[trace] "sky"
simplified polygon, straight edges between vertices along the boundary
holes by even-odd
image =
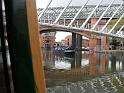
[[[64,6],[71,0],[53,0],[50,6]],[[36,0],[37,6],[38,7],[45,7],[50,0]],[[88,0],[72,0],[72,3],[69,5],[75,5],[76,6],[85,4],[83,3],[87,1]],[[98,0],[89,0],[88,4],[93,5],[91,4],[96,4],[100,1]],[[107,4],[111,2],[113,0],[103,0],[102,3],[103,4]],[[114,3],[122,3],[123,0],[115,0]]]
[[[59,42],[67,36],[72,34],[68,32],[57,32],[56,35],[56,37],[55,41],[58,42]]]
[[[66,6],[66,3],[67,5],[70,0],[53,0],[51,4],[50,3],[50,7],[52,7],[57,6],[55,7],[60,6]],[[59,42],[63,39],[68,35],[71,35],[71,33],[67,32],[57,32],[56,37],[56,42]],[[38,8],[43,8],[47,5],[50,0],[36,0],[37,9]],[[84,3],[85,2],[88,0],[72,0],[72,4],[71,2],[70,6],[82,6]],[[90,5],[94,5],[98,3],[100,1],[98,0],[89,0],[88,4]],[[108,4],[112,1],[114,0],[103,0],[102,3],[103,4]],[[118,3],[122,3],[123,0],[116,0],[113,2],[117,4]]]

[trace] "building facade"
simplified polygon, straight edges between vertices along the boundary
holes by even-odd
[[[56,33],[54,32],[47,32],[49,33],[45,33],[41,34],[40,39],[40,40],[42,44],[41,48],[42,47],[44,47],[49,48],[54,47],[55,41],[55,37]]]

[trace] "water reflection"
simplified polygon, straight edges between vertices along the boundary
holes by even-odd
[[[124,93],[124,70],[124,61],[123,54],[122,52],[110,53],[93,53],[83,52],[85,53],[80,52],[76,52],[75,55],[76,56],[68,56],[68,57],[63,54],[57,53],[57,54],[53,51],[44,50],[44,61],[45,73],[47,88],[47,92],[50,93]]]

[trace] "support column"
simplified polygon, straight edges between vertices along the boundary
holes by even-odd
[[[77,51],[79,52],[75,51],[75,55],[72,57],[74,57],[71,63],[71,68],[80,68],[81,66],[82,53],[81,51]]]
[[[89,44],[90,50],[94,51],[97,52],[95,51],[100,51],[101,49],[101,40],[100,42],[101,39],[96,38],[92,37],[91,39],[90,37]]]
[[[45,93],[45,87],[44,74],[42,62],[43,59],[42,58],[39,39],[38,25],[36,9],[35,2],[37,0],[4,0],[5,2],[6,12],[7,24],[7,28],[8,40],[10,55],[12,71],[12,74],[14,83],[14,87],[15,93]]]
[[[82,36],[77,34],[76,43],[76,50],[77,50],[81,51],[82,47]]]
[[[89,70],[90,72],[89,73],[90,75],[94,75],[94,77],[97,73],[97,67],[96,69],[97,61],[96,53],[90,53],[89,56],[89,66],[90,64]]]
[[[72,49],[75,50],[76,46],[76,33],[72,33]]]
[[[101,50],[109,50],[109,37],[105,36],[101,36]]]
[[[76,64],[75,68],[80,68],[81,66],[82,53],[81,51],[77,51],[79,52],[75,52],[75,66]]]

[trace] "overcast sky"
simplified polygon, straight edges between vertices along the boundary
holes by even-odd
[[[71,0],[53,0],[50,6],[64,6]],[[36,0],[37,3],[37,7],[45,7],[50,0]],[[85,1],[86,2],[88,0],[72,0],[72,3],[69,5],[80,6],[78,5],[83,5]],[[98,0],[89,0],[88,4],[93,5],[91,4],[96,4],[100,1]],[[107,4],[111,2],[112,1],[114,0],[103,0],[102,4]],[[115,0],[114,3],[122,3],[122,0]]]
[[[53,0],[50,6],[64,6],[71,0]],[[68,35],[72,34],[70,33],[62,32],[58,32],[56,35],[56,41],[59,42],[63,39]],[[39,8],[43,7],[41,8],[45,7],[50,0],[36,0],[37,8],[41,7]],[[73,0],[71,4],[69,5],[72,6],[80,6],[84,4],[84,2],[88,1],[86,0]],[[98,0],[91,0],[87,3],[90,5],[96,4],[100,1]],[[103,0],[102,4],[108,4],[112,1],[114,0]],[[122,0],[115,0],[114,4],[115,3],[122,3]]]

